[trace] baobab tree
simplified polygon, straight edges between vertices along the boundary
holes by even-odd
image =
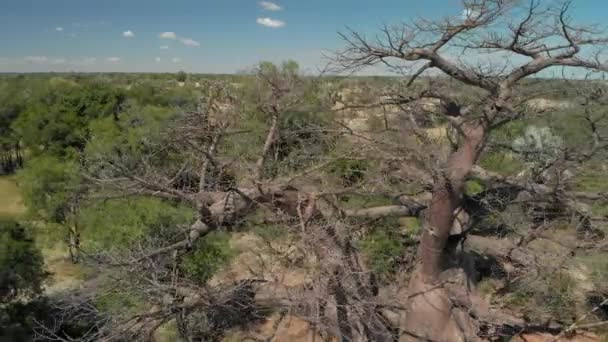
[[[419,246],[416,271],[410,282],[409,293],[423,293],[408,299],[408,311],[399,325],[403,332],[401,340],[418,339],[440,341],[477,340],[479,313],[475,311],[475,302],[468,293],[470,288],[466,273],[460,278],[455,270],[463,268],[458,263],[450,234],[458,209],[462,207],[465,181],[473,173],[485,179],[493,177],[476,166],[493,132],[508,123],[522,118],[526,113],[525,101],[528,97],[522,91],[525,80],[557,67],[576,68],[585,71],[606,71],[608,67],[604,62],[603,48],[608,40],[595,26],[576,26],[569,16],[571,0],[556,6],[554,2],[496,0],[465,0],[463,4],[463,15],[436,20],[419,20],[412,23],[385,28],[373,39],[368,39],[362,34],[353,31],[342,35],[347,45],[334,59],[342,68],[355,69],[380,64],[410,76],[407,86],[401,93],[391,93],[386,103],[403,106],[434,98],[440,102],[438,111],[457,133],[452,149],[445,159],[434,164],[432,187],[432,199],[425,214],[424,229]],[[474,99],[459,99],[447,90],[436,86],[415,88],[410,86],[425,72],[436,77],[443,76],[455,82],[475,89],[477,93]],[[607,146],[602,138],[593,140],[587,154],[592,154]],[[573,196],[561,193],[562,200],[569,206],[576,206],[578,202]],[[422,137],[425,133],[418,128],[413,117],[411,130]],[[546,194],[554,192],[547,187],[537,187],[534,192]],[[522,188],[528,187],[522,182],[518,182]]]

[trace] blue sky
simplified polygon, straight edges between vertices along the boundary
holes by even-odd
[[[305,69],[312,70],[324,63],[322,56],[323,51],[338,49],[342,43],[336,33],[348,26],[364,32],[373,32],[381,25],[395,23],[418,16],[435,17],[446,15],[458,15],[462,10],[459,0],[277,0],[263,2],[258,0],[0,0],[0,71],[129,71],[136,72],[185,70],[191,72],[232,73],[249,67],[261,60],[281,61],[287,59],[296,59]],[[574,16],[582,22],[608,22],[608,0],[575,0]]]

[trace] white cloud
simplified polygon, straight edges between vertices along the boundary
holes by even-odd
[[[97,58],[93,57],[86,57],[82,59],[82,64],[87,65],[95,64],[97,60]]]
[[[121,61],[122,60],[118,57],[109,57],[105,60],[109,63],[117,63]]]
[[[273,28],[280,28],[285,26],[287,24],[283,21],[269,18],[257,18],[256,22],[260,25]]]
[[[37,64],[44,63],[48,62],[48,57],[44,56],[28,56],[24,57],[24,61],[25,61],[29,63]]]
[[[160,57],[156,57],[155,60],[156,64],[157,63],[161,62],[161,58]]]
[[[173,57],[175,58],[172,58],[172,62],[175,63],[180,63],[181,61],[181,59],[177,57]]]
[[[123,36],[127,38],[131,38],[135,37],[134,31],[133,33],[131,30],[128,30],[123,32]]]
[[[160,34],[159,33],[159,38],[164,39],[169,39],[173,40],[177,39],[177,35],[173,32],[164,32]]]
[[[196,47],[200,46],[200,43],[192,39],[188,38],[180,38],[180,42],[185,45],[188,46],[192,47]]]
[[[267,1],[261,1],[258,3],[264,10],[271,11],[281,11],[283,8],[279,5],[273,2]]]
[[[183,44],[187,46],[193,47],[197,47],[200,46],[200,43],[190,38],[180,37],[175,32],[171,32],[167,31],[169,32],[164,32],[160,33],[158,37],[161,39],[178,40]],[[161,49],[166,50],[170,48],[167,46],[161,46]]]
[[[480,15],[479,11],[469,8],[465,8],[462,13],[462,19],[465,20],[474,20],[478,19]]]
[[[58,32],[60,32],[64,31],[64,28],[63,27],[57,27],[54,29]]]
[[[55,65],[59,65],[66,64],[67,62],[67,60],[63,58],[56,58],[58,59],[53,59],[51,62],[51,64]]]

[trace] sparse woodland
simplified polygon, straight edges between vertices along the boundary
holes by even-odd
[[[495,0],[463,0],[463,17],[422,19],[367,33],[350,30],[341,34],[345,44],[331,56],[327,75],[304,75],[296,62],[277,64],[262,62],[244,75],[217,77],[198,75],[9,75],[0,77],[0,172],[15,173],[29,213],[0,230],[0,243],[20,252],[0,255],[0,324],[9,327],[0,337],[17,340],[80,341],[153,341],[170,340],[193,341],[487,341],[563,340],[600,341],[608,335],[608,164],[608,84],[603,78],[608,66],[605,50],[608,34],[589,23],[578,23],[569,16],[570,2]],[[45,291],[46,272],[31,237],[43,244],[61,244],[71,261],[89,272],[77,288]],[[397,77],[328,76],[330,72],[353,72],[378,65],[391,69]]]

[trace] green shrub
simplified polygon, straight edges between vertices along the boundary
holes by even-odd
[[[514,175],[523,170],[525,167],[524,163],[518,160],[512,156],[506,153],[500,152],[491,152],[486,154],[480,159],[479,164],[485,169],[489,171],[497,172],[503,175],[509,176]]]
[[[481,193],[485,190],[485,188],[482,183],[477,180],[469,180],[465,182],[465,194],[468,196],[474,196]]]
[[[364,160],[343,159],[339,159],[334,162],[330,170],[333,174],[340,178],[345,186],[350,186],[364,179],[366,172],[369,167],[368,161]]]
[[[193,219],[193,210],[186,206],[178,206],[153,198],[130,198],[128,199],[115,199],[93,204],[82,209],[79,216],[79,220],[82,231],[82,242],[85,247],[94,250],[118,252],[124,251],[146,238],[162,242],[171,241],[179,232],[179,228],[190,224]]]
[[[396,234],[384,229],[378,229],[365,236],[360,242],[360,247],[365,255],[371,269],[375,273],[381,277],[379,278],[385,278],[394,272],[404,248],[402,238]]]
[[[229,263],[236,254],[229,242],[229,234],[224,232],[213,232],[203,238],[198,240],[193,247],[193,251],[183,258],[181,264],[181,268],[191,280],[203,284],[208,280],[216,273]]]
[[[102,285],[100,291],[101,295],[97,297],[94,304],[99,311],[115,317],[124,317],[136,314],[144,310],[149,305],[146,301],[144,296],[140,293],[131,289],[127,286],[117,286],[113,280],[109,280]]]
[[[6,302],[19,297],[23,298],[33,296],[40,293],[42,284],[47,274],[44,270],[44,262],[41,253],[36,247],[34,241],[24,227],[13,221],[0,221],[0,303]]]
[[[598,171],[589,170],[587,169],[583,174],[577,175],[576,180],[576,186],[577,190],[581,191],[600,192],[604,192],[608,191],[608,179],[605,174]]]

